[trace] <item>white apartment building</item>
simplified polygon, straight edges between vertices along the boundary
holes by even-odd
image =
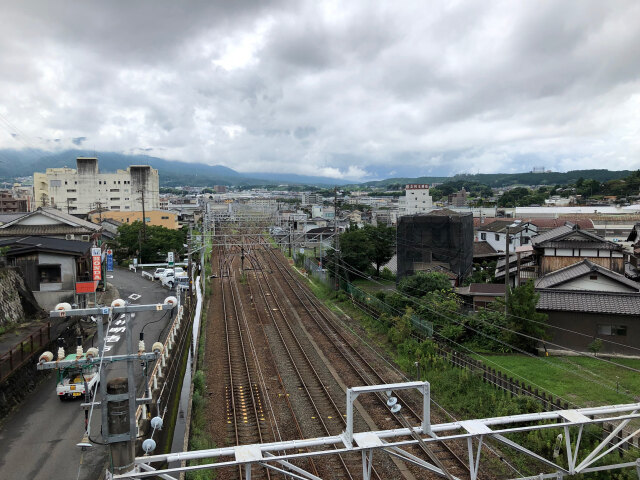
[[[429,193],[429,184],[408,184],[405,188],[406,192],[405,197],[400,197],[399,202],[400,215],[411,215],[430,212],[429,211],[433,210],[433,205],[432,198]]]
[[[160,210],[159,193],[159,178],[158,171],[147,165],[133,165],[124,170],[118,170],[114,173],[100,173],[98,167],[98,159],[90,157],[77,157],[77,169],[67,168],[48,168],[45,173],[34,172],[34,200],[37,206],[51,206],[72,214],[85,214],[98,208],[103,208],[116,211],[141,211],[143,207],[142,197],[144,196],[144,210]]]

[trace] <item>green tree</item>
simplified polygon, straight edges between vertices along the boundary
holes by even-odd
[[[347,272],[347,277],[358,276],[364,276],[370,268],[374,254],[373,246],[369,240],[367,233],[363,230],[356,227],[351,227],[346,231],[339,235],[339,255],[335,249],[331,249],[326,256],[328,261],[327,265],[333,277],[344,276],[340,272],[343,267],[340,262],[344,262]],[[354,270],[363,273],[358,275]]]
[[[395,228],[384,225],[379,225],[375,227],[366,224],[363,230],[365,233],[372,247],[372,255],[371,260],[376,266],[376,272],[377,276],[380,276],[380,270],[381,266],[389,261],[393,256],[395,252]]]
[[[544,323],[547,319],[547,315],[537,311],[536,307],[539,299],[539,295],[535,290],[533,281],[530,281],[525,284],[514,288],[509,295],[507,324],[511,332],[507,332],[505,339],[510,344],[525,350],[534,351],[538,343],[537,339],[544,339],[546,330]]]
[[[139,220],[130,224],[122,224],[118,229],[117,245],[115,250],[116,258],[123,259],[138,256],[142,263],[147,263],[165,260],[167,252],[173,251],[179,254],[185,253],[186,233],[185,229],[174,230],[159,226],[146,225],[146,229],[145,238],[143,238],[143,224]]]
[[[416,297],[424,297],[427,293],[440,290],[451,290],[452,288],[449,278],[444,274],[436,272],[420,272],[412,276],[407,277],[400,281],[398,286],[398,290],[405,294]]]

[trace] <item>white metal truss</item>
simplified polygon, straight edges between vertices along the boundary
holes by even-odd
[[[630,433],[621,433],[631,420],[640,418],[640,403],[594,407],[468,420],[437,424],[430,424],[430,386],[428,382],[403,383],[351,388],[347,390],[347,430],[339,435],[302,440],[295,440],[138,457],[135,471],[113,476],[112,479],[143,478],[157,476],[168,479],[176,473],[204,469],[217,469],[243,466],[248,480],[253,465],[262,466],[300,480],[321,480],[316,476],[293,464],[295,460],[342,454],[361,454],[363,479],[370,480],[374,458],[374,451],[382,452],[450,479],[460,480],[448,472],[438,460],[427,461],[414,455],[405,449],[409,446],[423,444],[427,446],[440,442],[463,440],[467,443],[470,478],[477,480],[483,444],[492,439],[540,462],[547,472],[526,478],[537,479],[560,479],[567,475],[636,467],[640,478],[640,457],[634,462],[597,465],[608,454],[622,446],[640,433],[640,428]],[[353,432],[353,403],[358,396],[365,393],[386,392],[391,399],[394,390],[417,389],[423,394],[423,420],[421,425],[389,430]],[[506,437],[511,434],[548,429],[559,429],[565,441],[567,464],[561,464],[538,453]],[[580,448],[585,425],[605,423],[617,425],[609,435],[592,448]],[[158,462],[175,462],[205,459],[215,460],[216,463],[155,470],[148,464]]]

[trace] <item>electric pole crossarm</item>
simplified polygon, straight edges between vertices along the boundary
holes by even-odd
[[[96,358],[72,360],[63,360],[39,363],[36,368],[39,370],[43,370],[69,367],[74,366],[94,365],[96,366],[100,365],[101,357],[94,357]],[[122,361],[126,361],[132,358],[136,360],[152,361],[158,359],[161,353],[151,352],[140,353],[129,355],[124,355],[104,356],[101,363],[106,364]]]
[[[113,314],[123,314],[154,310],[159,311],[170,310],[176,306],[170,303],[163,303],[161,304],[139,305],[130,305],[119,307],[109,307],[66,310],[54,310],[49,312],[51,318],[61,317],[82,316]]]

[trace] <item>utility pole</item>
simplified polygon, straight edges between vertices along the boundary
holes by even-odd
[[[67,209],[67,214],[70,214],[70,199],[68,198],[66,199]]]
[[[102,206],[103,202],[99,201],[96,201],[95,204],[97,208],[99,215],[99,222],[102,223]]]
[[[137,305],[127,305],[120,299],[114,301],[111,307],[102,307],[83,309],[71,309],[69,304],[58,304],[63,308],[50,311],[50,317],[84,317],[95,316],[97,323],[98,349],[96,356],[83,355],[72,360],[65,360],[63,349],[56,361],[52,352],[45,352],[40,357],[37,370],[61,369],[72,366],[81,368],[88,365],[99,367],[101,401],[91,401],[82,405],[85,409],[95,407],[101,408],[101,432],[104,442],[110,446],[110,474],[122,474],[134,471],[135,445],[137,435],[136,408],[137,404],[150,404],[153,400],[146,388],[144,398],[136,398],[134,371],[134,364],[142,361],[145,365],[160,358],[163,350],[162,343],[156,342],[152,347],[152,352],[145,352],[143,339],[141,334],[138,352],[134,352],[131,313],[138,312],[172,310],[177,304],[177,299],[169,297],[161,304]],[[117,318],[124,313],[127,355],[104,356],[104,320]],[[107,381],[107,365],[122,361],[127,361],[127,378],[118,378]],[[86,436],[90,438],[90,426],[87,422]]]
[[[510,266],[509,258],[510,254],[510,244],[509,239],[510,231],[508,225],[506,228],[506,237],[505,260],[505,315],[508,315],[508,304],[510,288],[509,272],[510,270],[509,266]]]
[[[189,224],[189,229],[187,242],[188,248],[187,246],[188,260],[188,279],[189,291],[188,289],[189,297],[189,302],[191,302],[192,288],[192,226],[193,225]]]
[[[292,257],[292,223],[290,217],[289,220],[289,237],[288,241],[289,253],[289,257],[293,258]]]
[[[145,191],[144,186],[137,192],[141,193],[142,211],[142,224],[143,240],[147,241],[146,240],[146,222],[145,201]]]
[[[47,196],[44,192],[41,196],[41,206],[44,207],[47,205]]]
[[[335,248],[337,256],[337,260],[334,264],[335,274],[335,290],[338,291],[339,289],[339,276],[338,271],[341,265],[341,254],[340,249],[338,232],[337,215],[337,185],[334,189],[334,228]]]

